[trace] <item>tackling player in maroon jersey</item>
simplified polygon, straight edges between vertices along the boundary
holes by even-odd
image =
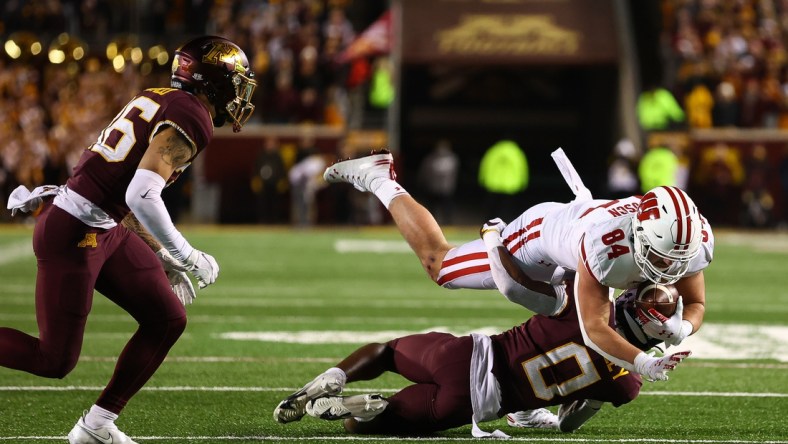
[[[64,187],[40,187],[32,192],[16,189],[8,208],[25,211],[40,205],[43,197],[55,196],[44,202],[34,230],[33,245],[38,262],[36,309],[39,333],[37,338],[11,328],[0,328],[0,365],[49,378],[63,378],[77,365],[87,318],[91,308],[94,289],[128,312],[140,325],[119,356],[113,376],[93,406],[79,420],[68,436],[70,444],[104,443],[123,444],[135,443],[113,424],[128,401],[149,380],[186,327],[185,304],[191,303],[196,294],[187,273],[194,275],[201,288],[215,282],[220,268],[213,257],[191,246],[174,225],[161,198],[161,190],[174,180],[212,140],[213,127],[229,123],[238,132],[254,111],[251,100],[256,84],[245,53],[235,44],[221,37],[205,36],[187,42],[176,51],[172,69],[171,88],[146,89],[130,100],[84,153]]]
[[[487,436],[475,423],[497,419],[511,413],[557,405],[562,406],[552,426],[566,432],[576,430],[607,402],[617,407],[636,399],[642,383],[640,375],[618,367],[584,344],[573,298],[569,298],[566,307],[555,316],[535,315],[523,324],[493,336],[475,335],[457,337],[447,333],[434,332],[400,337],[383,344],[375,343],[365,345],[279,404],[273,415],[280,423],[300,420],[305,414],[327,420],[343,419],[346,430],[352,433],[405,435],[431,433],[473,423],[474,436]],[[631,318],[636,316],[633,300],[634,291],[621,294],[611,312],[610,325],[638,349],[647,350],[662,341],[645,336],[638,323],[626,321],[625,310]],[[347,383],[374,379],[387,371],[400,374],[413,383],[387,398],[374,394],[338,396]],[[494,431],[495,436],[504,437],[500,431]]]

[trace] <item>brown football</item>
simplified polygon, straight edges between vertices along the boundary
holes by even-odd
[[[669,317],[675,313],[679,295],[677,289],[672,285],[667,285],[657,284],[650,282],[644,282],[638,286],[635,302],[635,306],[645,312],[650,308],[654,308],[663,315]]]

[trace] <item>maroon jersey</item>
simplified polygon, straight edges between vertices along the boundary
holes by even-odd
[[[554,317],[535,315],[525,323],[492,337],[495,360],[493,372],[501,385],[504,413],[568,403],[574,400],[591,399],[611,403],[616,407],[633,400],[638,394],[642,383],[640,375],[628,371],[614,365],[585,345],[581,333],[573,296],[568,293],[568,305],[562,313]],[[611,311],[611,327],[615,317]]]
[[[195,149],[195,156],[207,146],[213,134],[213,125],[209,111],[194,95],[177,89],[165,88],[156,88],[143,91],[129,102],[100,134],[97,141],[84,152],[67,183],[68,188],[97,205],[116,221],[120,221],[130,211],[125,201],[126,190],[153,136],[167,125],[172,126],[182,134]],[[183,170],[186,166],[175,171],[168,184],[172,182]]]

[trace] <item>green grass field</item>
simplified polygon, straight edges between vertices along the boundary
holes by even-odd
[[[492,291],[448,291],[430,283],[416,259],[392,228],[345,230],[297,230],[265,228],[190,228],[183,230],[194,245],[214,255],[222,267],[218,283],[200,292],[196,303],[188,308],[190,319],[187,331],[148,385],[128,404],[117,425],[141,443],[272,443],[400,442],[400,438],[349,437],[338,423],[306,419],[282,426],[271,418],[277,402],[364,343],[437,328],[463,335],[473,330],[501,331],[524,321],[531,314]],[[717,233],[715,260],[707,272],[707,323],[697,337],[698,355],[688,360],[665,383],[645,383],[639,399],[618,409],[607,406],[578,432],[563,435],[555,431],[511,429],[502,421],[484,424],[483,429],[501,428],[516,440],[540,442],[585,442],[788,443],[788,241],[788,234]],[[13,443],[62,442],[83,409],[90,407],[111,375],[115,358],[136,326],[130,316],[96,294],[78,367],[64,380],[48,380],[0,368],[0,441]],[[35,270],[30,227],[13,226],[0,228],[0,325],[36,334],[33,298]],[[378,380],[350,385],[347,393],[372,390],[390,394],[405,384],[397,375],[386,375]],[[469,427],[463,427],[415,442],[456,442],[472,440]],[[447,231],[449,240],[459,242],[475,238],[476,229]],[[370,252],[374,247],[390,251],[382,253]]]

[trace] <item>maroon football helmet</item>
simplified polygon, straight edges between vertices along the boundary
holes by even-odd
[[[254,111],[254,105],[250,102],[257,84],[245,53],[234,43],[224,38],[215,36],[202,36],[189,41],[176,50],[172,66],[171,87],[195,93],[203,92],[215,108],[217,114],[213,121],[215,126],[221,126],[226,122],[232,123],[234,132],[238,132]]]
[[[615,304],[615,312],[616,330],[629,342],[636,347],[647,352],[664,341],[654,338],[645,333],[637,320],[635,300],[639,289],[635,287],[623,292],[617,297]]]

